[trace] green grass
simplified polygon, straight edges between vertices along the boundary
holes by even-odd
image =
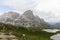
[[[41,29],[40,28],[26,28],[26,27],[22,27],[20,26],[18,29],[17,26],[13,26],[9,24],[3,24],[3,23],[0,23],[0,25],[1,27],[0,27],[0,31],[2,32],[1,30],[3,30],[3,28],[4,28],[4,31],[7,35],[9,32],[12,32],[13,35],[17,36],[17,38],[20,40],[22,39],[22,40],[52,40],[50,39],[50,36],[52,36],[53,35],[53,33],[47,33],[47,32],[41,31]],[[24,37],[22,36],[22,34],[25,34],[26,36]],[[4,27],[5,27],[5,28]]]

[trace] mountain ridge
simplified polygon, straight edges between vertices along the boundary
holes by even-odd
[[[46,26],[44,27],[49,26],[50,26],[50,25],[38,16],[36,16],[32,13],[34,12],[30,10],[25,11],[21,16],[19,13],[14,12],[10,12],[3,14],[0,18],[0,22],[1,22],[14,25],[17,26],[18,26],[31,27],[41,27]]]

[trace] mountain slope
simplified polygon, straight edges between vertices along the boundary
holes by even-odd
[[[0,22],[7,23],[5,22],[10,23],[11,23],[17,18],[20,16],[18,13],[14,12],[6,12],[8,13],[4,13],[4,14],[0,16]]]
[[[33,12],[34,11],[28,10],[26,11],[21,15],[19,13],[13,12],[9,12],[5,14],[0,17],[0,22],[7,23],[17,26],[18,26],[31,27],[47,27],[51,26],[42,19],[37,16],[34,15]]]
[[[11,34],[16,36],[19,40],[50,40],[50,36],[54,35],[54,34],[42,31],[40,28],[29,28],[19,26],[21,27],[17,28],[16,27],[18,26],[14,26],[9,24],[0,23],[0,32],[5,33],[7,34],[5,35],[9,35],[10,32]],[[21,36],[24,34],[26,36]],[[28,31],[28,29],[29,29],[29,30]],[[34,31],[33,32],[33,30],[34,30]]]

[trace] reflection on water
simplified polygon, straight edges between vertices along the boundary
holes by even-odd
[[[51,39],[56,40],[60,40],[60,34],[56,34],[56,35],[51,36]]]
[[[52,33],[57,33],[55,32],[60,31],[59,29],[44,29],[41,31],[44,31]]]
[[[43,29],[42,31],[50,32],[51,33],[55,33],[59,31],[60,31],[59,29]],[[52,40],[60,40],[60,34],[57,34],[50,37]]]

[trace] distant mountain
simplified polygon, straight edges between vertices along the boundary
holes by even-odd
[[[60,23],[56,23],[52,25],[55,27],[56,28],[60,28]]]
[[[9,13],[4,13],[4,14],[0,16],[0,22],[12,22],[13,21],[20,16],[18,13],[14,12],[7,12]]]
[[[50,25],[38,16],[36,16],[32,13],[34,12],[30,10],[25,11],[21,16],[19,13],[13,12],[4,13],[4,14],[0,16],[0,22],[1,22],[14,25],[18,26],[31,27],[49,27]]]

